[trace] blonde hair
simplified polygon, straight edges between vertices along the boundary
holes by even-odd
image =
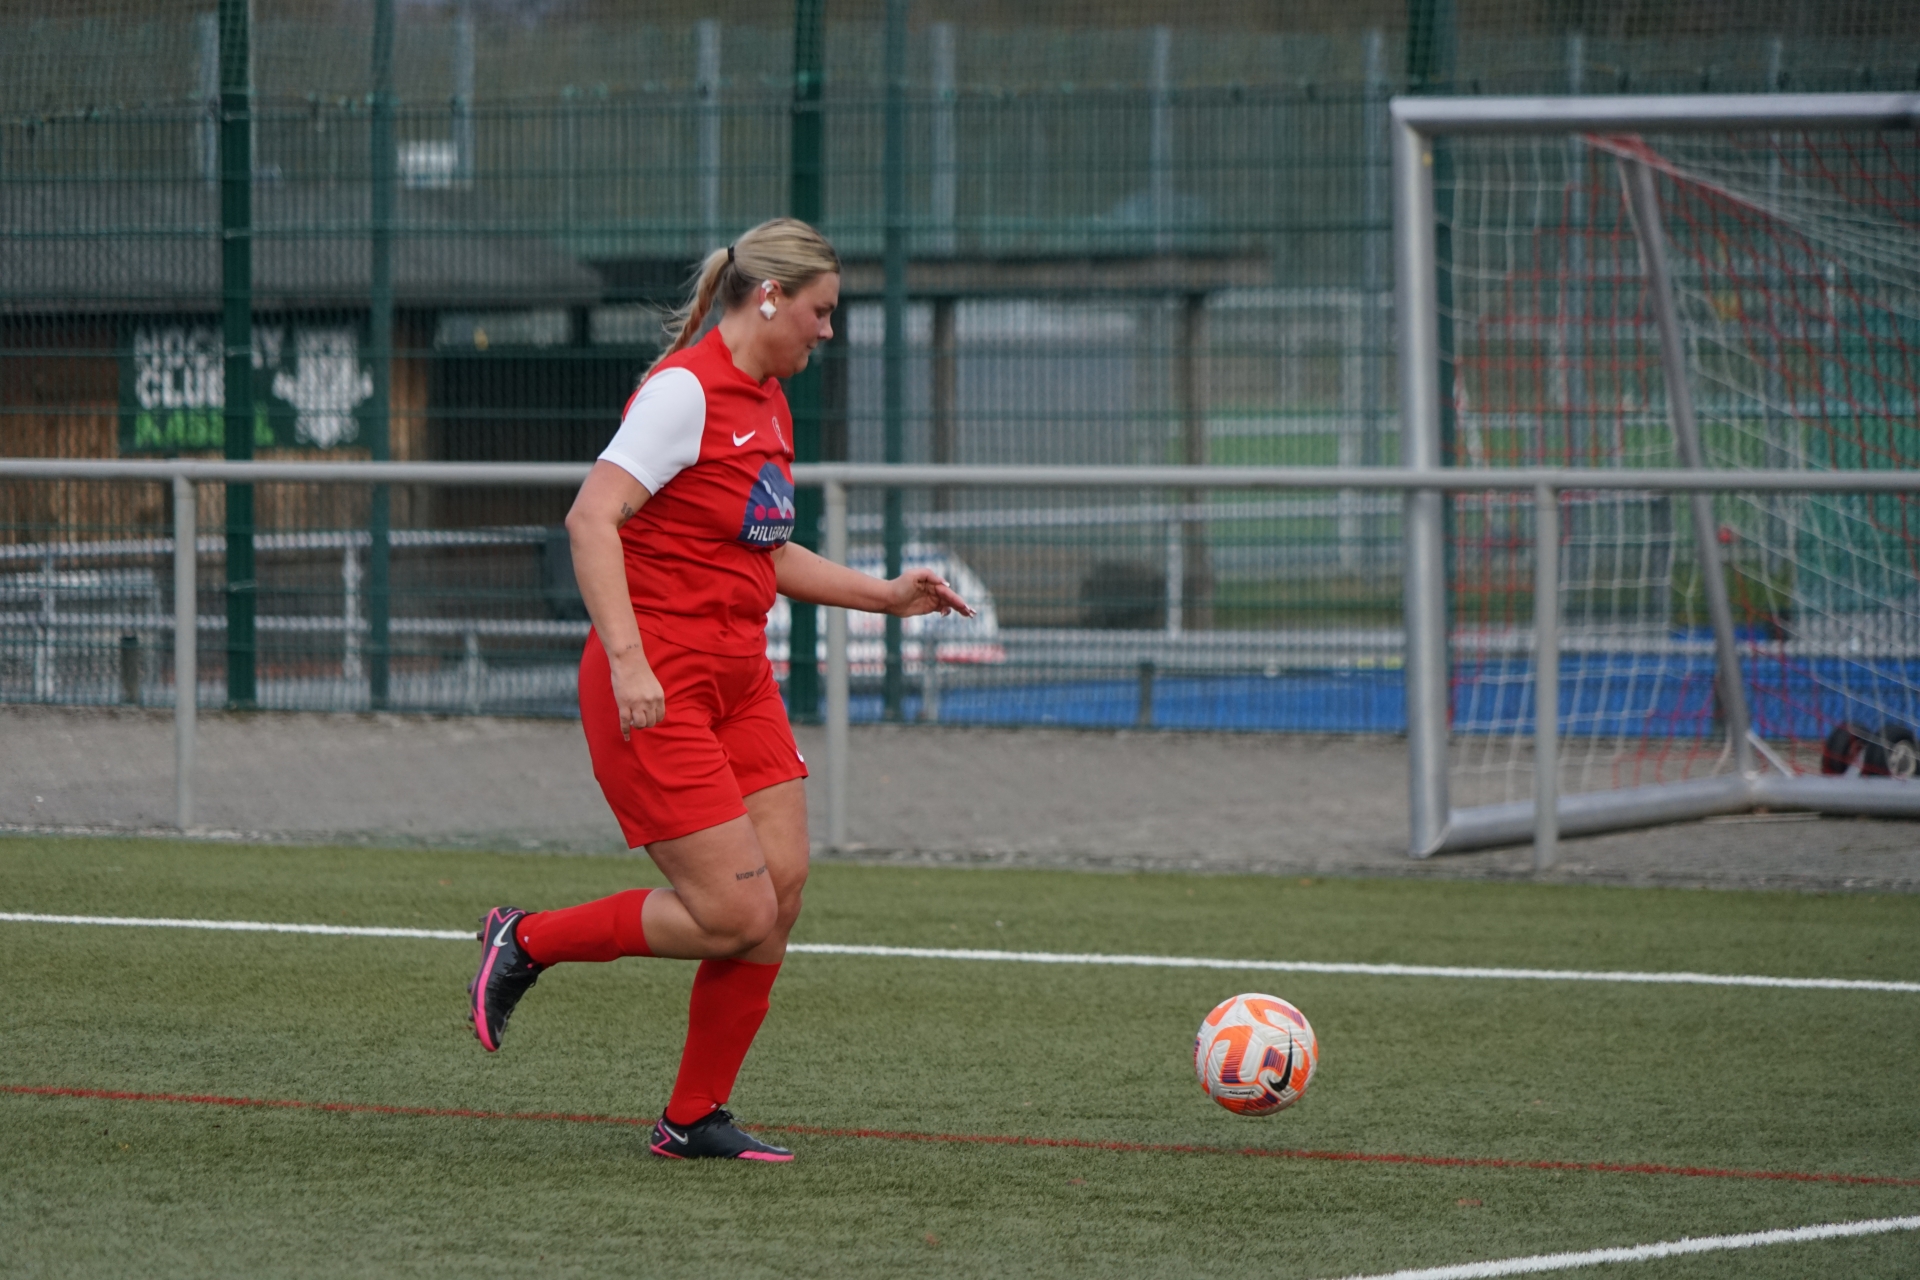
[[[834,248],[818,230],[801,220],[781,217],[766,221],[741,235],[733,245],[709,252],[694,275],[690,299],[668,317],[665,327],[670,343],[642,376],[642,382],[669,357],[688,346],[696,338],[717,300],[724,314],[745,302],[765,280],[776,281],[789,296],[799,291],[823,274],[841,272],[841,262]]]

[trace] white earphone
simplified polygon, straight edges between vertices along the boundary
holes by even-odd
[[[768,279],[762,283],[763,301],[758,309],[765,319],[770,320],[776,315],[776,308],[769,294],[776,285],[775,281]]]

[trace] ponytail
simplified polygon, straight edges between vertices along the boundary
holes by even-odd
[[[724,314],[744,304],[763,281],[774,280],[791,296],[823,274],[841,272],[841,263],[835,250],[820,232],[806,223],[792,218],[774,218],[747,231],[732,245],[711,251],[701,262],[693,278],[689,299],[668,316],[665,328],[669,343],[640,379],[644,382],[666,359],[690,345],[696,339],[718,300]]]
[[[733,265],[731,247],[711,251],[697,269],[692,292],[688,300],[668,316],[665,327],[670,343],[648,368],[642,379],[651,375],[665,359],[691,344],[699,332],[710,312],[715,295],[728,268]]]

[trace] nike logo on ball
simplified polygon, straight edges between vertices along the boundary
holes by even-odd
[[[742,435],[737,434],[733,436],[733,442],[736,447],[743,445],[757,434],[757,429]]]

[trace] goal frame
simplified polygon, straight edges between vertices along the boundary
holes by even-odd
[[[1535,740],[1535,791],[1531,800],[1455,810],[1449,800],[1450,669],[1443,490],[1409,491],[1405,511],[1406,706],[1409,746],[1409,856],[1533,841],[1535,866],[1551,866],[1560,834],[1591,834],[1767,807],[1920,818],[1920,782],[1797,775],[1770,763],[1748,726],[1732,618],[1712,539],[1698,539],[1703,576],[1736,771],[1730,775],[1560,797],[1558,793],[1557,715],[1539,717]],[[1859,94],[1399,98],[1389,103],[1403,463],[1409,470],[1436,472],[1446,465],[1442,447],[1440,304],[1433,169],[1436,138],[1496,134],[1531,136],[1639,130],[1667,133],[1729,130],[1920,130],[1920,94]],[[1671,419],[1683,463],[1661,487],[1686,492],[1688,475],[1702,475],[1683,354],[1658,219],[1648,217],[1653,189],[1645,167],[1626,163],[1649,276],[1649,300],[1659,328]],[[1558,554],[1536,554],[1536,706],[1558,706]],[[1556,485],[1538,487],[1537,547],[1558,547]]]

